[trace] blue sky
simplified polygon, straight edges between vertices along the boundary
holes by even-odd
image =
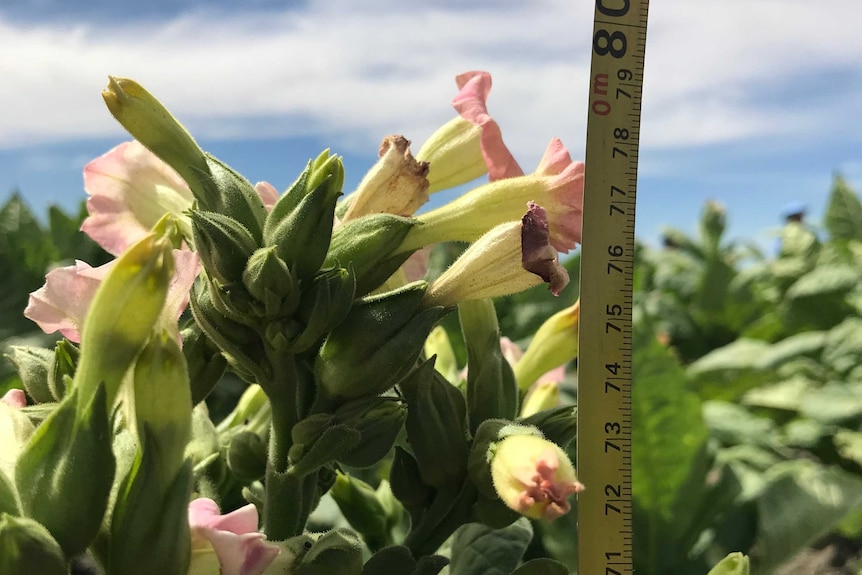
[[[495,81],[488,108],[500,125],[506,142],[527,172],[536,164],[549,139],[558,135],[576,158],[583,158],[593,2],[589,0],[488,0],[470,3],[442,0],[408,3],[392,0],[305,2],[202,0],[154,0],[132,3],[103,0],[3,0],[0,13],[0,198],[17,187],[38,212],[52,202],[71,207],[84,197],[80,174],[85,163],[127,138],[104,107],[100,95],[108,74],[135,78],[160,98],[208,149],[255,181],[266,180],[284,189],[309,158],[327,146],[345,157],[348,190],[374,161],[381,137],[393,133],[405,134],[417,150],[426,137],[453,115],[454,75],[470,69],[488,69]],[[637,226],[639,237],[653,244],[664,224],[692,231],[704,201],[716,199],[728,209],[731,235],[751,237],[768,247],[782,207],[792,200],[809,204],[813,223],[819,221],[834,171],[839,171],[862,191],[862,53],[862,6],[855,0],[657,0],[651,5],[645,75]]]

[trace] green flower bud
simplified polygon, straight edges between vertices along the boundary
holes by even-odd
[[[228,466],[236,477],[245,483],[249,483],[263,477],[266,470],[268,444],[257,434],[249,431],[241,431],[232,438],[229,445],[227,455],[227,462]]]
[[[115,472],[115,461],[111,445],[112,432],[109,424],[106,386],[100,383],[92,396],[85,396],[80,388],[74,388],[59,406],[38,428],[19,457],[15,471],[15,483],[18,489],[22,512],[46,527],[69,557],[84,551],[94,540],[101,526],[108,503]]]
[[[739,552],[729,554],[711,570],[707,575],[749,575],[750,571],[749,557]]]
[[[188,503],[192,488],[192,465],[190,460],[185,461],[181,468],[175,473],[172,481],[164,485],[159,452],[163,447],[150,431],[150,427],[146,424],[142,437],[138,459],[122,482],[110,523],[110,541],[107,571],[127,575],[148,575],[156,573],[187,573],[191,553],[188,514]]]
[[[80,349],[68,340],[63,339],[57,343],[48,376],[48,384],[52,393],[58,400],[63,398],[67,391],[68,384],[74,377],[80,357]]]
[[[337,424],[325,429],[318,439],[311,444],[303,445],[294,445],[290,452],[291,467],[287,473],[300,477],[313,473],[325,465],[340,458],[361,440],[360,432],[345,425]]]
[[[224,373],[227,364],[226,360],[219,350],[209,339],[195,322],[189,322],[187,326],[181,330],[183,345],[182,349],[188,368],[188,376],[191,386],[192,404],[196,405],[205,399],[214,388]]]
[[[367,468],[377,463],[385,457],[392,448],[402,429],[407,416],[406,408],[394,398],[371,397],[352,400],[339,407],[334,414],[337,421],[359,431],[362,439],[356,446],[339,458],[339,462],[355,468]]]
[[[240,282],[250,256],[258,247],[250,232],[240,223],[231,217],[220,213],[196,210],[192,210],[190,214],[196,249],[206,270],[210,276],[219,280],[221,284],[227,286]]]
[[[372,214],[345,223],[334,231],[324,267],[344,267],[352,265],[357,278],[357,294],[363,295],[378,287],[401,266],[413,251],[405,251],[398,254],[394,253],[411,228],[416,224],[415,220],[390,214]]]
[[[334,175],[330,175],[301,199],[295,208],[277,222],[270,223],[272,216],[268,219],[264,240],[267,246],[275,246],[278,254],[285,262],[298,279],[310,278],[319,270],[329,248],[333,228],[335,204],[341,193],[340,187],[336,187],[339,179]],[[340,161],[336,164],[341,167]]]
[[[435,368],[451,383],[456,386],[459,382],[460,378],[456,356],[445,328],[439,325],[434,327],[426,340],[424,347],[425,357],[436,356]]]
[[[164,492],[174,480],[185,459],[185,449],[191,438],[191,417],[192,405],[188,371],[184,355],[175,339],[168,332],[163,331],[154,335],[138,356],[134,370],[134,414],[139,438],[143,439],[145,427],[150,431],[150,443],[143,447],[152,451],[154,463],[153,480],[148,488]]]
[[[332,414],[324,413],[317,413],[311,415],[300,421],[291,429],[291,438],[294,444],[299,445],[306,445],[311,444],[321,437],[326,430],[335,424],[335,419]]]
[[[427,505],[432,501],[435,492],[434,488],[425,483],[416,460],[413,456],[400,447],[395,447],[390,474],[390,484],[392,492],[398,500],[410,514],[414,522],[418,522]]]
[[[527,417],[518,420],[519,424],[534,426],[541,431],[544,437],[565,448],[577,436],[577,406],[565,405],[541,411]]]
[[[490,299],[462,301],[459,305],[459,317],[467,349],[468,367],[466,394],[469,416],[470,429],[473,434],[483,421],[496,418],[511,419],[516,415],[518,403],[518,392],[513,373],[508,361],[503,357],[500,344],[500,334],[494,304]]]
[[[249,259],[242,275],[242,282],[248,292],[259,302],[263,305],[264,312],[266,317],[275,317],[279,315],[289,315],[293,313],[299,304],[300,293],[298,283],[291,273],[286,264],[277,254],[275,247],[259,248]]]
[[[159,101],[135,81],[125,78],[109,77],[108,87],[101,93],[111,113],[130,134],[174,169],[188,184],[201,206],[205,209],[214,210],[218,208],[218,198],[215,190],[209,181],[209,169],[206,156],[191,136]]]
[[[80,361],[74,378],[75,386],[81,390],[81,402],[88,405],[98,386],[104,382],[108,405],[112,405],[122,379],[136,357],[145,344],[161,314],[173,272],[173,257],[170,242],[151,233],[124,252],[98,288],[87,314],[82,333]]]
[[[12,481],[2,469],[0,469],[0,514],[8,514],[16,516],[20,515],[20,510],[18,504],[16,491]],[[9,441],[8,437],[4,441]]]
[[[211,295],[202,282],[197,282],[193,288],[190,300],[191,309],[195,320],[202,330],[222,351],[228,363],[247,381],[268,381],[265,374],[266,362],[263,347],[257,334],[250,328],[228,318],[215,307]]]
[[[20,346],[14,345],[9,347],[9,353],[4,354],[14,365],[26,391],[31,398],[38,403],[52,402],[58,399],[53,394],[49,385],[49,375],[50,367],[54,355],[50,350],[32,346]]]
[[[335,155],[331,155],[330,149],[326,149],[319,154],[311,163],[311,172],[308,181],[306,185],[308,190],[313,190],[328,180],[330,180],[329,185],[338,190],[342,190],[344,182],[344,170],[341,157]]]
[[[309,349],[322,337],[342,321],[350,310],[353,302],[355,286],[355,279],[348,269],[336,268],[317,275],[310,286],[303,291],[295,316],[286,321],[286,329],[281,329],[273,337],[283,341],[280,346],[269,340],[278,349],[295,353],[300,353]],[[292,332],[298,328],[297,333]]]
[[[237,172],[210,154],[205,153],[211,184],[217,189],[219,201],[216,209],[211,210],[231,216],[246,228],[250,233],[257,245],[261,245],[263,238],[263,225],[267,212],[260,195],[249,181]]]
[[[544,374],[551,370],[567,363],[576,357],[578,353],[578,335],[580,304],[579,298],[574,304],[554,314],[543,323],[536,332],[527,350],[514,367],[515,376],[520,389],[523,394]]]
[[[233,411],[219,423],[217,429],[220,434],[229,433],[232,429],[242,426],[245,430],[257,432],[260,436],[268,432],[271,409],[268,398],[260,386],[256,384],[248,386],[240,397]]]
[[[419,308],[426,286],[425,282],[416,282],[394,292],[368,298],[353,307],[343,322],[334,328],[322,345],[315,363],[315,377],[327,397],[345,400],[383,393],[394,385],[412,369],[433,326],[448,311],[443,307]]]
[[[339,473],[330,493],[347,521],[362,537],[372,551],[382,548],[389,542],[389,528],[385,510],[372,487],[359,479]]]
[[[322,535],[303,557],[296,567],[295,575],[330,575],[334,573],[355,575],[362,571],[362,547],[361,542],[357,536],[347,529],[334,529]]]
[[[12,575],[21,574],[58,575],[64,575],[68,573],[65,557],[62,550],[46,528],[31,519],[15,517],[0,512],[0,573]]]
[[[424,483],[440,489],[457,489],[463,482],[467,469],[467,421],[466,406],[463,395],[435,370],[433,358],[419,366],[399,385],[409,408],[406,423],[407,434]]]

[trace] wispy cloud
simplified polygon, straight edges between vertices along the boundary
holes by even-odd
[[[449,2],[430,2],[409,6],[395,0],[358,3],[338,0],[283,12],[235,13],[196,11],[162,22],[117,22],[108,27],[64,22],[20,24],[0,17],[0,148],[122,134],[103,107],[99,94],[109,73],[136,78],[158,96],[198,135],[212,138],[328,134],[339,137],[340,145],[366,148],[388,133],[400,132],[419,142],[453,114],[447,104],[455,92],[453,75],[469,69],[486,69],[494,74],[495,86],[489,105],[515,152],[530,166],[552,136],[561,136],[575,152],[582,150],[585,127],[593,1],[538,0],[533,2],[488,2],[466,9]],[[644,104],[644,147],[671,149],[768,136],[818,138],[845,126],[847,115],[834,113],[836,105],[860,113],[862,105],[839,89],[826,93],[808,80],[813,72],[827,68],[848,78],[862,79],[862,45],[856,0],[666,0],[652,3]],[[817,92],[817,98],[784,101],[777,85],[800,94]]]

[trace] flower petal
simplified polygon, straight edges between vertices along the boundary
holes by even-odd
[[[491,76],[488,72],[480,71],[470,71],[456,76],[456,82],[460,91],[452,101],[452,105],[462,118],[482,128],[480,143],[483,157],[487,166],[490,181],[524,175],[524,173],[502,140],[501,130],[496,122],[488,113],[486,103],[491,87]]]

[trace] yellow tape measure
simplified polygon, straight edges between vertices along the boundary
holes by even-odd
[[[587,136],[584,211],[581,269],[578,378],[578,477],[587,489],[578,496],[578,528],[579,575],[620,575],[632,572],[631,425],[632,330],[632,297],[636,192],[641,103],[648,8],[648,0],[596,0],[594,23]]]

